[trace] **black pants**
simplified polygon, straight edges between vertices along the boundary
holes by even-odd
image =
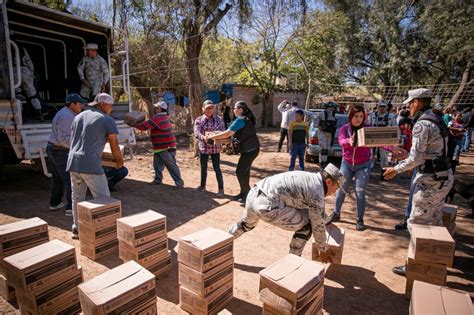
[[[283,147],[283,143],[286,137],[287,140],[287,151],[289,151],[288,148],[288,129],[284,128],[281,128],[280,131],[280,137],[278,145],[278,151],[281,151],[282,145]]]
[[[215,154],[207,154],[199,153],[201,170],[201,182],[200,187],[205,187],[206,186],[207,176],[208,160],[210,156],[211,157],[213,168],[215,172],[219,190],[224,190],[223,177],[220,167],[220,155],[219,153]]]
[[[239,182],[241,192],[239,193],[243,196],[247,194],[250,190],[250,174],[251,166],[253,162],[259,154],[259,148],[250,152],[242,153],[239,159],[236,170],[236,174]]]

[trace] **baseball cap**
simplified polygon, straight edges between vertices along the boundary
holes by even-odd
[[[86,99],[82,98],[79,94],[75,93],[71,93],[66,96],[65,102],[66,104],[75,103],[87,104],[88,102]]]
[[[160,101],[152,105],[156,108],[159,107],[166,110],[167,108],[168,110],[168,106],[167,103],[163,101]]]
[[[85,48],[88,50],[91,49],[96,50],[98,49],[98,45],[94,43],[88,43]]]
[[[206,108],[212,106],[214,106],[214,104],[211,100],[207,100],[203,102],[203,107]]]
[[[432,92],[430,89],[422,88],[418,88],[420,89],[409,90],[408,93],[408,97],[404,102],[403,100],[403,104],[407,104],[413,100],[414,99],[420,99],[427,98],[431,98],[432,94]]]
[[[113,100],[111,96],[109,94],[105,93],[100,93],[98,94],[97,94],[93,102],[89,103],[88,102],[88,106],[94,106],[100,103],[113,104]]]
[[[385,100],[381,100],[378,102],[378,106],[385,107],[389,106],[388,105],[388,104]]]
[[[340,171],[334,164],[330,163],[321,171],[327,174],[330,178],[336,182],[339,188],[340,189],[345,192],[345,191],[342,186],[345,180],[344,176],[343,175]]]

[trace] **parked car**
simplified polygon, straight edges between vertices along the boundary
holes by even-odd
[[[310,162],[318,162],[320,149],[318,137],[318,130],[314,123],[315,123],[315,119],[312,119],[310,124],[309,131],[309,144],[305,156],[305,161]],[[333,143],[329,151],[328,157],[342,157],[342,150],[338,142],[338,132],[340,127],[348,122],[348,114],[336,114],[337,124],[337,129],[333,139]],[[310,110],[316,112],[321,112],[321,110]]]

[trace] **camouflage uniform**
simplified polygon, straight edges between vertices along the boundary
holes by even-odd
[[[41,105],[40,101],[37,96],[37,92],[34,83],[34,66],[30,57],[26,49],[19,47],[23,52],[21,58],[21,87],[26,96],[26,97],[30,99],[31,104],[35,110],[41,110]],[[15,76],[17,71],[14,71]]]
[[[80,80],[87,80],[89,83],[89,87],[84,84],[82,84],[80,92],[81,96],[87,99],[94,97],[101,92],[101,86],[106,84],[109,80],[109,73],[108,66],[106,62],[101,56],[97,54],[95,58],[84,56],[81,60],[77,68],[79,74]]]
[[[301,256],[306,243],[313,235],[321,250],[326,250],[325,233],[325,195],[322,177],[320,173],[313,173],[301,171],[291,171],[268,177],[257,183],[248,194],[245,209],[241,220],[229,229],[229,233],[237,237],[254,228],[260,219],[283,229],[295,232],[290,243],[290,253]]]
[[[412,133],[412,146],[408,158],[402,161],[394,167],[398,174],[417,167],[417,173],[414,179],[414,188],[412,212],[408,221],[408,228],[410,229],[411,224],[436,225],[442,226],[442,214],[441,210],[443,206],[445,198],[449,192],[453,184],[453,175],[451,169],[437,176],[446,176],[446,180],[436,180],[433,173],[423,173],[418,169],[424,164],[425,160],[430,160],[443,155],[443,141],[447,151],[447,137],[443,139],[439,128],[435,123],[427,120],[420,120],[415,123]],[[427,110],[425,113],[433,115],[432,110]]]
[[[371,125],[375,127],[397,126],[396,121],[396,119],[392,114],[388,113],[383,114],[385,115],[380,115],[378,112],[374,112],[370,114],[369,120]],[[388,167],[389,162],[388,159],[388,154],[390,153],[382,148],[374,148],[373,153],[373,157],[376,157],[377,150],[379,151],[380,159],[380,168],[384,168]]]
[[[323,131],[321,128],[318,128],[318,143],[320,148],[319,155],[319,160],[321,167],[324,167],[327,161],[330,149],[332,144],[332,140],[334,135],[332,133]],[[314,126],[319,126],[321,121],[325,120],[329,121],[332,120],[336,120],[335,111],[326,109],[325,111],[320,113],[316,117],[314,121]],[[326,114],[327,112],[327,120],[326,118]]]

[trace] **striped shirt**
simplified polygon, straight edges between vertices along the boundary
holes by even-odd
[[[150,134],[150,138],[153,146],[153,152],[156,153],[172,148],[176,148],[176,139],[172,131],[172,125],[170,121],[169,116],[165,113],[158,113],[150,119],[134,127],[140,130],[151,130]]]
[[[289,132],[290,130],[291,136],[291,142],[294,144],[305,144],[308,133],[308,125],[305,121],[299,122],[295,121],[290,124]]]

